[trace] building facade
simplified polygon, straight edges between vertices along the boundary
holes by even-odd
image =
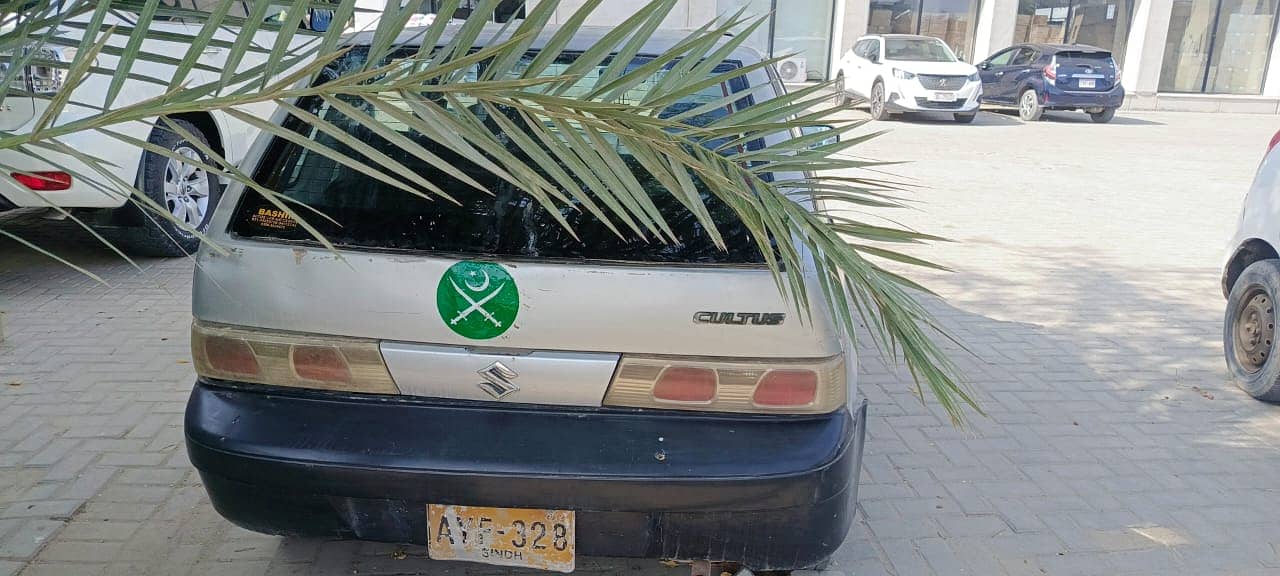
[[[1006,46],[1020,42],[1083,43],[1111,50],[1123,71],[1122,80],[1129,94],[1126,105],[1132,108],[1280,113],[1280,42],[1276,42],[1278,0],[680,0],[663,25],[675,29],[695,29],[710,20],[742,9],[768,19],[746,42],[766,55],[796,54],[785,71],[795,79],[819,80],[835,76],[835,64],[860,36],[871,33],[924,34],[944,39],[962,59],[975,63]],[[615,26],[643,4],[643,0],[605,0],[587,24]],[[586,0],[562,0],[555,19],[565,19]],[[517,2],[512,2],[510,10],[495,12],[495,21],[519,16]],[[430,1],[423,3],[424,11],[440,2]],[[526,10],[539,0],[527,0]]]

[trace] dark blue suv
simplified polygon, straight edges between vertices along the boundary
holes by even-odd
[[[1000,51],[978,64],[983,90],[983,103],[999,106],[1016,106],[1023,121],[1038,121],[1045,110],[1082,110],[1089,114],[1094,122],[1102,123],[1109,122],[1123,102],[1124,92],[1120,82],[1120,71],[1110,51],[1086,45],[1019,44]]]

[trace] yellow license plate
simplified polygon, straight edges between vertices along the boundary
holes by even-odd
[[[563,510],[519,509],[430,504],[427,506],[428,520],[428,553],[431,558],[442,560],[463,560],[497,565],[523,567],[562,572],[572,572],[575,567],[575,511]]]

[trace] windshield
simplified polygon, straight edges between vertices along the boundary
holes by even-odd
[[[886,59],[900,61],[943,62],[954,62],[958,60],[950,49],[940,40],[933,38],[905,38],[885,37],[885,49]]]
[[[333,123],[452,194],[460,203],[422,199],[278,137],[263,157],[255,178],[266,186],[317,209],[334,220],[317,217],[309,221],[336,245],[387,249],[542,258],[726,264],[760,263],[763,259],[746,227],[733,210],[717,199],[696,174],[689,173],[728,249],[716,248],[711,236],[686,207],[648,172],[618,139],[603,135],[616,150],[681,242],[672,244],[640,239],[628,232],[621,238],[579,204],[564,206],[559,211],[579,236],[575,240],[534,198],[480,166],[425,137],[388,113],[372,110],[364,100],[345,98],[350,105],[372,114],[385,125],[447,161],[491,193],[485,195],[432,164],[377,135],[319,98],[302,99],[298,106]],[[311,236],[258,193],[246,192],[231,227],[240,236],[310,242]],[[746,89],[746,80],[739,77],[726,84],[716,83],[662,111],[662,117],[673,116]],[[290,116],[284,127],[321,141],[347,155],[366,161],[360,153]],[[639,100],[661,79],[666,70],[660,70],[651,79],[629,90],[623,98]],[[336,64],[335,72],[360,69],[365,51],[354,51]],[[704,125],[730,114],[728,105],[690,118],[691,124]],[[483,110],[475,100],[464,96],[439,104],[449,109],[458,104],[476,112]],[[564,55],[543,74],[561,74],[576,55]],[[584,74],[581,87],[568,90],[570,96],[589,89],[597,72]],[[510,153],[537,167],[513,140],[506,138]],[[511,124],[520,125],[524,119],[513,111],[501,109]],[[724,62],[713,71],[720,74],[741,66],[739,62]],[[475,79],[482,73],[482,63],[468,71],[468,78]],[[628,72],[650,60],[642,57],[628,65]],[[547,170],[539,170],[549,182],[557,182]],[[746,96],[735,105],[739,108],[751,104]],[[485,124],[499,125],[481,112]],[[723,142],[707,142],[711,148]]]

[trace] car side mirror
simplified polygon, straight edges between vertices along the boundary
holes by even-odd
[[[813,125],[811,126],[805,126],[801,127],[801,131],[802,137],[825,132],[830,132],[834,130],[833,126],[829,125]],[[831,135],[814,143],[809,146],[811,148],[816,148],[839,142],[839,134],[831,134]]]
[[[875,63],[876,64],[880,63],[880,59],[878,55],[879,54],[873,54],[875,53],[869,55],[868,59],[871,63]]]
[[[991,64],[985,61],[978,64],[977,67],[982,70],[988,70],[991,68]]]

